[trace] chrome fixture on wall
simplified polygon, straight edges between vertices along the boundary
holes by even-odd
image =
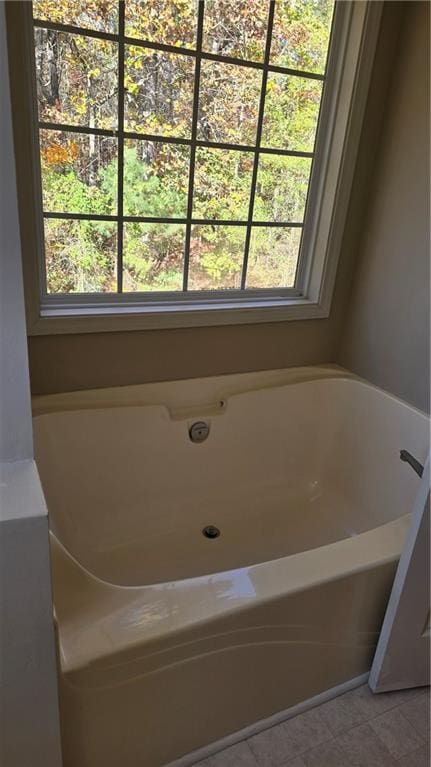
[[[405,462],[406,462],[412,467],[419,477],[423,477],[422,476],[424,470],[424,466],[406,450],[402,449],[400,452],[400,459]]]

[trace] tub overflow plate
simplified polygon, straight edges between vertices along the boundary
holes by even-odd
[[[189,434],[191,441],[195,443],[200,443],[206,440],[209,434],[209,425],[205,422],[200,421],[196,422],[190,427]]]

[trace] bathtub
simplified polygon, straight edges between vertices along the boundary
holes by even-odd
[[[34,429],[36,456],[50,515],[53,586],[58,646],[64,767],[160,767],[252,726],[256,732],[271,717],[368,672],[418,485],[418,476],[398,456],[403,447],[423,462],[428,449],[429,420],[423,413],[341,369],[329,367],[277,371],[41,397],[34,399]],[[190,440],[190,428],[198,421],[210,427],[207,439],[197,443]],[[220,536],[208,539],[202,532],[209,524],[218,528]]]

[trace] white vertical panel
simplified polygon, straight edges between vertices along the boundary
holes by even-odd
[[[428,457],[422,478],[418,483],[418,490],[415,502],[410,530],[400,559],[370,675],[369,684],[375,693],[430,684],[430,633],[429,629],[430,613],[430,561],[430,461]]]
[[[0,439],[0,461],[13,461],[31,458],[33,454],[29,382],[20,242],[17,201],[8,72],[5,14],[5,3],[0,3],[0,219]]]
[[[32,425],[21,258],[11,114],[6,37],[5,3],[0,3],[0,764],[5,767],[61,767],[61,755],[55,651],[49,559],[48,523],[45,503],[33,457]]]

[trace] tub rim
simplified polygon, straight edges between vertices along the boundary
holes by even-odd
[[[351,538],[340,540],[321,547],[245,567],[187,579],[151,585],[127,586],[108,584],[82,568],[51,533],[55,614],[58,627],[62,674],[75,674],[89,666],[101,669],[120,663],[127,663],[150,652],[153,646],[162,639],[175,643],[181,635],[191,630],[248,609],[302,592],[347,576],[369,571],[376,567],[397,562],[409,527],[411,513]],[[252,579],[255,595],[229,599],[224,593],[221,597],[215,587],[222,581],[230,585],[230,591],[240,593],[244,575]],[[144,627],[139,617],[151,616]]]
[[[286,385],[327,378],[353,378],[365,381],[346,369],[332,363],[324,365],[318,365],[224,374],[217,376],[205,376],[197,378],[150,382],[121,386],[81,390],[32,396],[32,405],[33,419],[45,415],[72,410],[102,409],[148,405],[164,405],[171,410],[197,410],[201,412],[212,411],[216,402],[223,396],[232,396],[250,391],[271,389]],[[202,397],[202,391],[216,388],[218,394],[213,394],[210,401]],[[188,394],[187,389],[192,390],[192,395]],[[192,398],[191,405],[186,403]]]

